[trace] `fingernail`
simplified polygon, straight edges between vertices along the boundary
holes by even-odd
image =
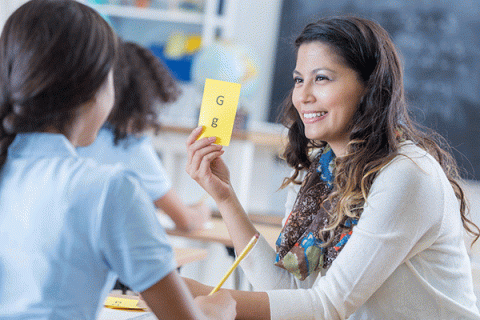
[[[203,126],[199,126],[195,128],[194,131],[197,132],[203,129]]]
[[[207,139],[211,142],[215,142],[217,138],[214,136],[212,137],[210,137]]]

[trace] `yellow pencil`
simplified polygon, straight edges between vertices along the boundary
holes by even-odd
[[[234,262],[230,268],[216,287],[215,286],[209,294],[210,295],[211,295],[219,290],[224,283],[235,269],[256,243],[259,238],[259,233],[256,233],[249,242],[238,257],[236,258]]]

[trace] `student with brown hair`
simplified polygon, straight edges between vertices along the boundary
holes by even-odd
[[[117,39],[109,25],[91,8],[73,0],[31,0],[19,8],[7,19],[0,40],[0,319],[95,319],[117,278],[138,292],[159,319],[234,319],[236,302],[224,291],[217,295],[194,300],[186,285],[177,272],[172,249],[157,218],[154,206],[135,175],[119,166],[100,165],[92,160],[79,157],[74,148],[92,143],[112,108],[114,101],[113,70],[117,48]]]

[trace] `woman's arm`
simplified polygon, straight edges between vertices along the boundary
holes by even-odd
[[[215,138],[210,139],[204,138],[197,141],[196,139],[201,132],[201,128],[196,128],[187,139],[187,150],[188,154],[187,171],[193,179],[197,181],[212,197],[215,201],[226,225],[236,251],[240,253],[257,231],[242,207],[230,183],[229,172],[220,156],[223,154],[222,146],[213,144]],[[298,287],[297,280],[294,276],[285,270],[274,266],[275,253],[269,245],[263,245],[265,241],[262,237],[259,242],[242,263],[242,266],[253,265],[251,275],[248,275],[255,288],[260,290],[294,288]],[[255,263],[248,263],[252,260],[251,256],[255,256]]]
[[[221,157],[224,152],[221,145],[213,144],[217,138],[213,137],[196,140],[202,131],[202,127],[198,127],[191,133],[186,142],[188,155],[187,166],[187,171],[190,176],[206,190],[215,201],[226,225],[235,249],[238,253],[245,247],[257,231],[249,219],[239,201],[231,185],[229,171]]]
[[[185,205],[176,192],[172,188],[165,194],[154,202],[155,206],[160,209],[172,219],[178,229],[185,231],[192,231],[198,229],[202,229],[211,216],[211,210],[204,203],[200,203],[189,206]]]
[[[199,298],[196,302],[188,290],[188,288],[176,271],[172,271],[151,287],[141,293],[142,297],[153,312],[159,319],[166,320],[170,319],[174,320],[179,319],[215,319],[222,320],[235,318],[235,301],[224,289],[211,296]]]

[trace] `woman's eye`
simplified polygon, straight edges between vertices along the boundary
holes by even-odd
[[[297,84],[304,82],[303,81],[303,79],[299,78],[300,77],[295,77],[294,79],[294,83]]]
[[[317,75],[315,79],[317,81],[329,80],[328,77],[321,75]]]

